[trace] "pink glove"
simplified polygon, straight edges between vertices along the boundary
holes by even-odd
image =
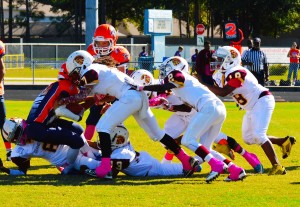
[[[165,94],[161,94],[149,100],[149,106],[153,108],[162,108],[164,104],[168,104],[168,100],[166,100],[167,95]]]

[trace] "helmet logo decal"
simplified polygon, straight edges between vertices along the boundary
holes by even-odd
[[[74,60],[77,64],[82,65],[84,61],[84,57],[82,56],[76,56],[74,59]]]
[[[116,140],[116,144],[123,144],[125,141],[125,137],[121,135],[117,135],[115,138]]]
[[[173,65],[176,66],[182,62],[177,58],[173,58],[172,61]]]
[[[147,85],[151,83],[151,77],[146,74],[144,74],[141,76],[141,80],[144,80]]]
[[[231,50],[230,49],[231,57],[233,58],[235,58],[239,55],[235,52],[237,51]]]

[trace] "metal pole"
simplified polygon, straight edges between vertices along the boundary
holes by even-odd
[[[98,0],[86,0],[86,30],[85,39],[86,49],[88,46],[92,41],[92,39],[94,32],[98,25]]]

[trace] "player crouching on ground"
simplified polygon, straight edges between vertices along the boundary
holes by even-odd
[[[67,154],[70,147],[66,145],[62,145],[40,142],[32,140],[27,137],[26,128],[27,125],[25,120],[18,118],[13,118],[5,121],[3,129],[1,131],[4,137],[8,142],[16,144],[12,151],[12,162],[18,166],[18,169],[9,169],[3,166],[1,159],[0,162],[0,171],[4,172],[10,175],[26,175],[27,171],[30,167],[30,162],[31,158],[41,158],[49,161],[52,165],[56,166],[59,171],[62,172],[66,163],[68,162]],[[85,165],[92,169],[94,169],[100,164],[99,160],[93,159],[96,157],[101,158],[99,151],[89,147],[89,152],[86,156],[80,151],[74,163],[74,169],[79,172],[81,165]]]
[[[115,178],[119,172],[123,173],[130,176],[149,176],[147,177],[156,176],[184,176],[184,172],[183,167],[181,163],[160,163],[160,161],[153,157],[147,152],[143,151],[138,152],[134,150],[134,148],[130,142],[129,137],[129,133],[127,129],[123,126],[116,126],[112,131],[110,135],[112,151],[111,157],[112,167],[112,174]],[[92,176],[97,177],[95,170],[90,169],[86,169],[85,173]],[[100,139],[97,139],[98,146],[100,146]],[[197,172],[201,171],[201,167],[200,165]]]

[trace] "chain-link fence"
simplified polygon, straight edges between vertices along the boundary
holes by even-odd
[[[42,83],[56,80],[58,71],[61,65],[73,51],[86,48],[85,44],[62,44],[54,43],[56,44],[38,43],[6,43],[6,56],[4,56],[4,60],[7,71],[5,78],[7,82],[20,83],[23,81],[29,82],[35,84],[42,82]],[[130,72],[139,69],[145,69],[151,71],[155,77],[158,75],[158,67],[162,62],[154,62],[154,58],[151,55],[151,49],[149,44],[124,44],[123,46],[131,53],[131,62],[128,63],[128,68]],[[271,63],[269,66],[270,80],[267,84],[271,86],[280,85],[298,85],[298,81],[294,80],[292,74],[290,83],[288,82],[289,64],[287,63]],[[139,53],[142,51],[142,47],[146,47],[149,57],[139,57]],[[191,72],[195,72],[195,63],[189,63]],[[169,49],[165,52],[173,52],[173,49]],[[283,82],[287,80],[287,83]],[[298,80],[297,76],[296,80]]]
[[[31,84],[47,84],[57,79],[58,72],[61,65],[65,60],[51,61],[41,61],[35,60],[31,61],[29,60],[21,62],[11,61],[8,57],[4,62],[7,68],[7,72],[5,78],[6,83],[18,84],[22,84],[26,83]],[[289,64],[269,64],[269,82],[266,84],[270,86],[289,85],[294,85],[296,86],[300,85],[298,81],[293,82],[293,79],[289,82],[285,83],[287,79],[289,70]],[[159,73],[158,68],[161,62],[154,62],[152,57],[148,57],[146,58],[139,58],[138,61],[132,61],[128,63],[128,68],[129,72],[139,69],[145,69],[153,73],[155,78],[158,78]],[[191,74],[194,70],[195,63],[189,63]]]

